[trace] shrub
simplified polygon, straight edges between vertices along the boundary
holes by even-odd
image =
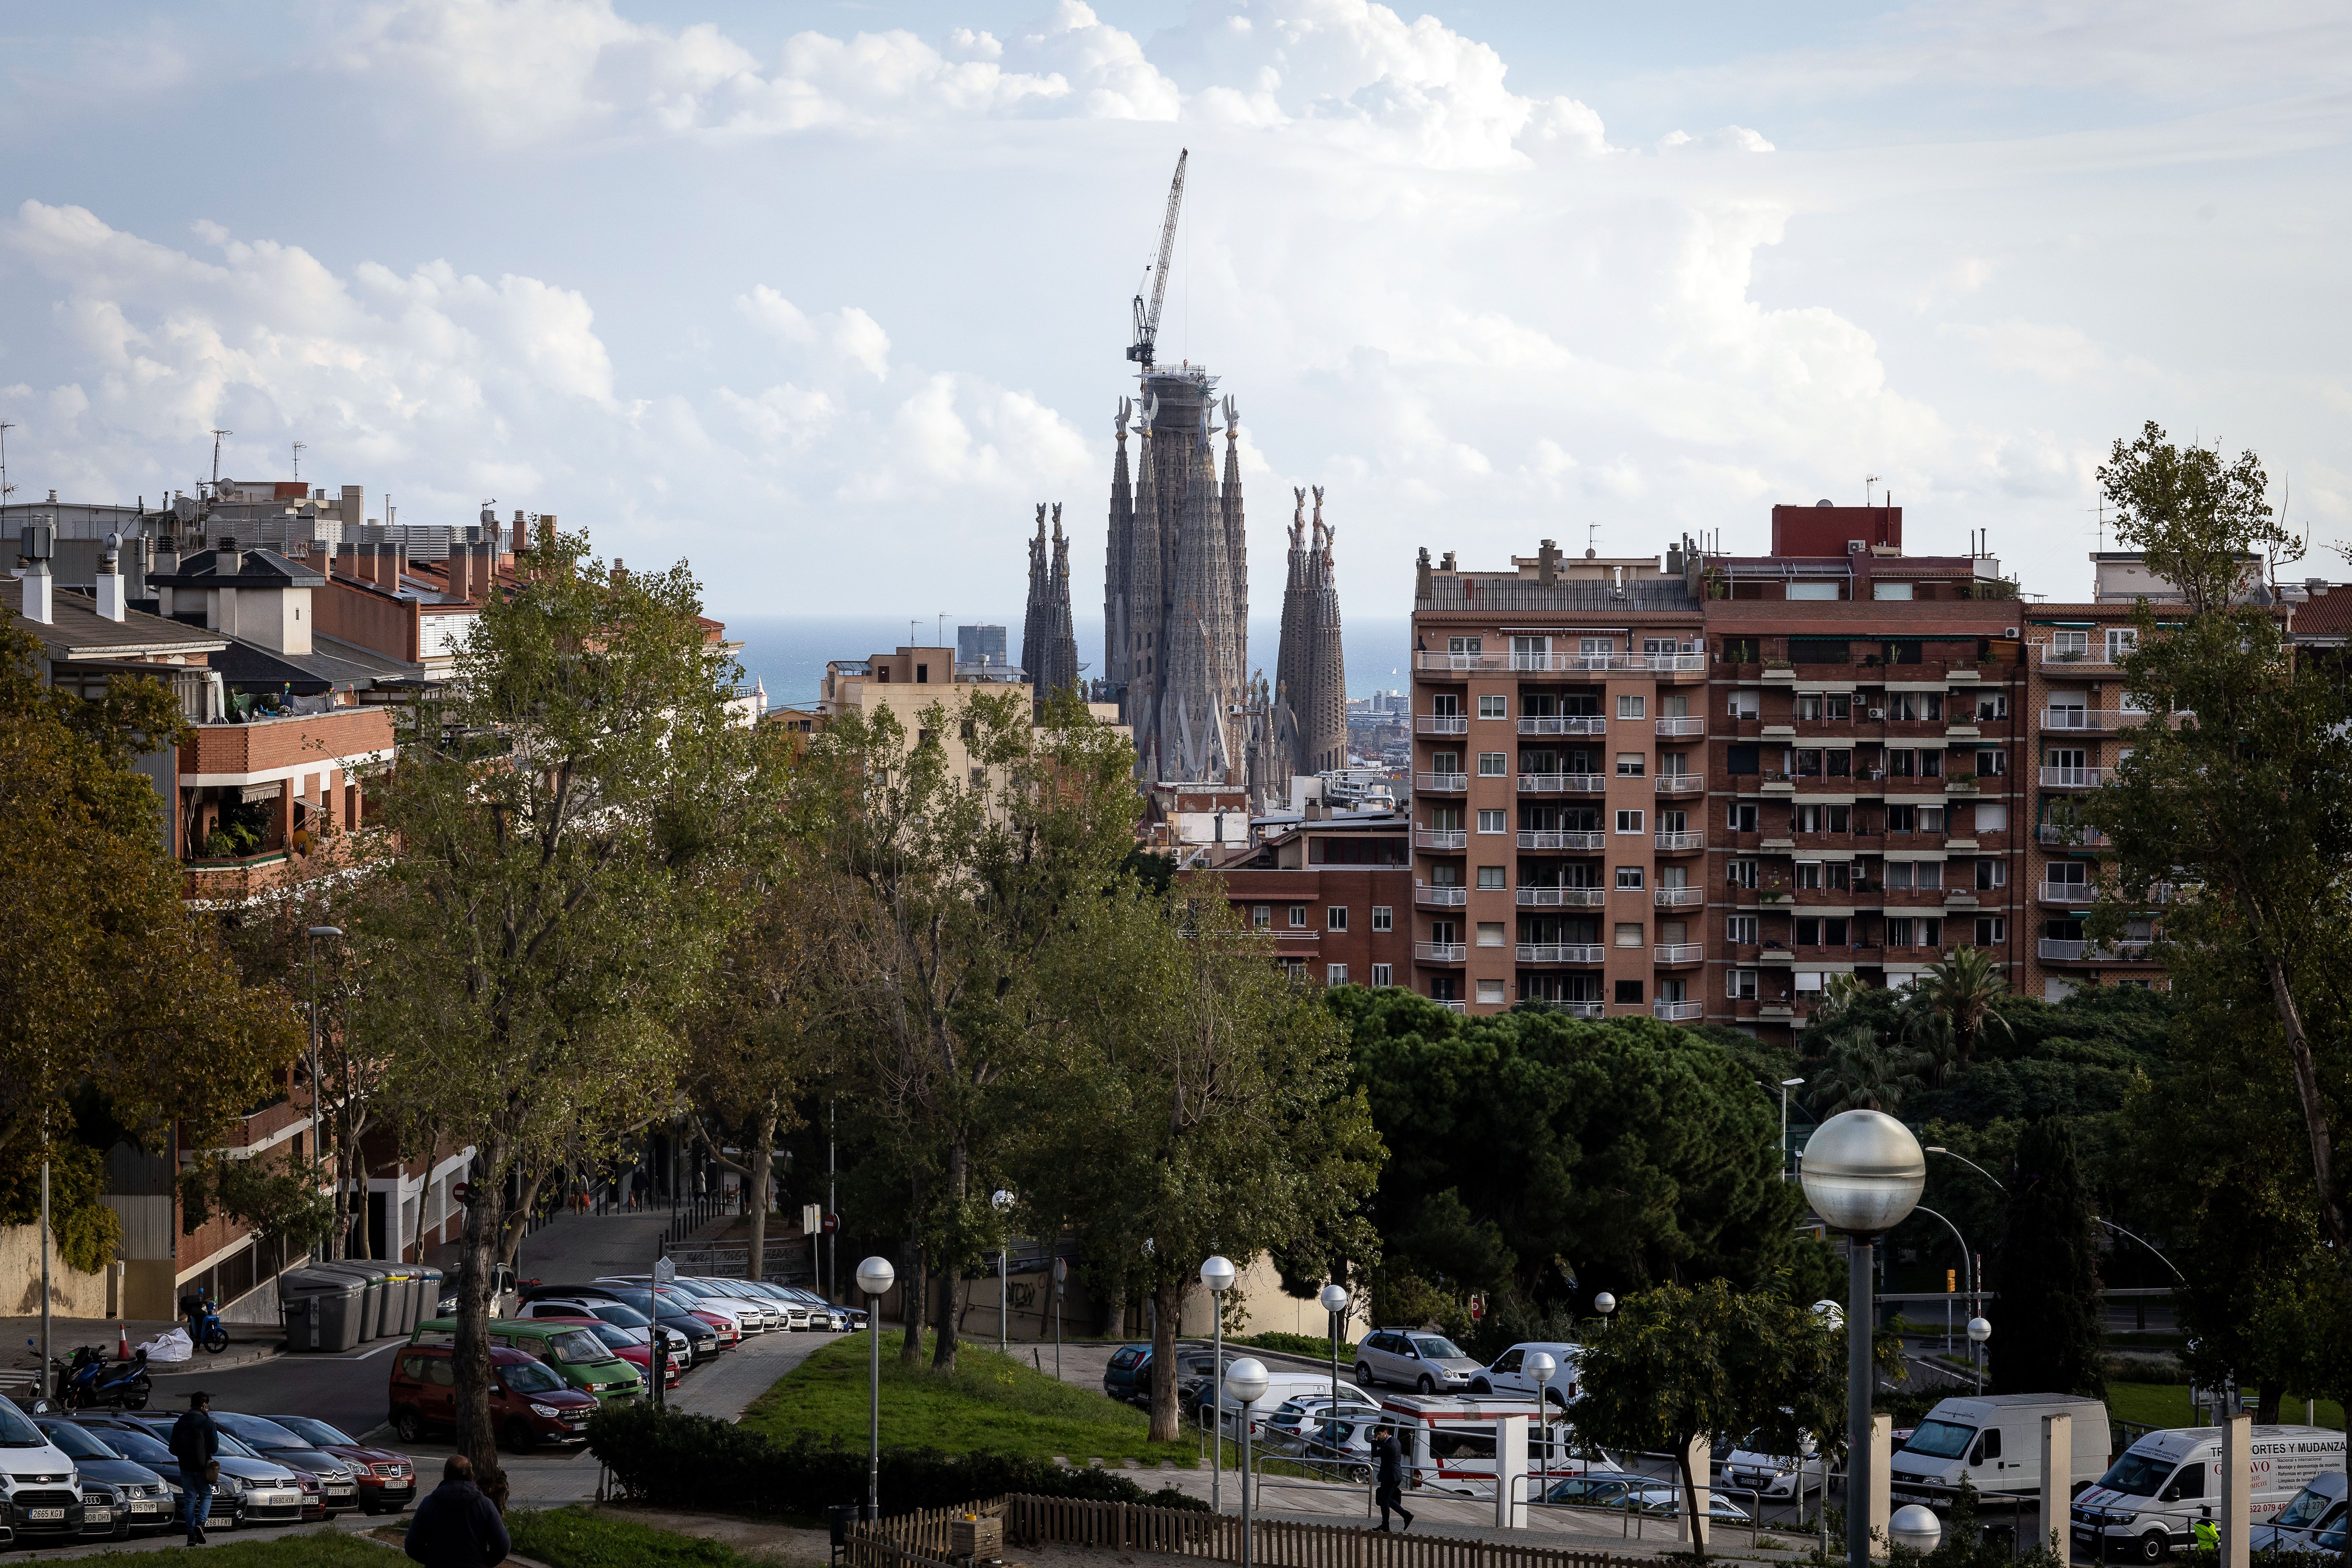
[[[1331,1354],[1331,1342],[1328,1338],[1280,1331],[1267,1331],[1245,1336],[1226,1336],[1227,1346],[1240,1345],[1325,1360]],[[1341,1341],[1339,1352],[1343,1362],[1350,1361],[1358,1348],[1352,1342]]]
[[[591,1418],[587,1447],[635,1499],[656,1506],[679,1510],[816,1518],[832,1503],[857,1501],[865,1495],[868,1461],[866,1450],[804,1433],[787,1442],[714,1418],[638,1404],[601,1407]],[[1093,1468],[1064,1468],[1044,1461],[983,1454],[952,1457],[929,1448],[884,1448],[878,1483],[886,1514],[943,1508],[1012,1493],[1183,1508],[1206,1508],[1167,1489],[1154,1495],[1120,1475]]]

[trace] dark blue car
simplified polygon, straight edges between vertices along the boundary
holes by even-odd
[[[1122,1346],[1112,1356],[1105,1371],[1103,1383],[1105,1394],[1113,1399],[1128,1403],[1140,1403],[1150,1397],[1150,1372],[1152,1352],[1149,1343]]]

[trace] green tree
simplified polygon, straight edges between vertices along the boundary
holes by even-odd
[[[1980,1036],[2007,1034],[2009,1027],[2001,1008],[2008,990],[2002,966],[1979,947],[1966,945],[1947,955],[1906,988],[1903,1005],[1914,1036],[1924,1047],[1936,1033],[1949,1040],[1953,1062],[1963,1072],[1971,1065]]]
[[[1884,1039],[1866,1024],[1856,1023],[1827,1039],[1828,1059],[1806,1089],[1815,1112],[1823,1118],[1854,1109],[1870,1109],[1897,1115],[1908,1097],[1923,1086],[1927,1054],[1900,1038]]]
[[[2119,438],[2097,475],[2102,493],[2115,510],[2113,522],[2119,545],[2142,552],[2146,569],[2180,594],[2192,618],[2224,612],[2261,579],[2263,558],[2299,559],[2300,541],[2277,518],[2267,499],[2268,481],[2258,457],[2249,450],[2226,462],[2217,447],[2178,447],[2153,420],[2128,444]]]
[[[586,537],[548,532],[529,555],[523,582],[509,597],[492,596],[458,658],[454,679],[413,708],[400,765],[381,786],[365,843],[367,871],[349,894],[348,945],[365,979],[346,1026],[355,1052],[390,1064],[383,1094],[402,1108],[407,1142],[474,1146],[471,1188],[456,1270],[458,1325],[455,1355],[457,1441],[494,1496],[503,1489],[488,1401],[491,1266],[514,1237],[543,1176],[670,1104],[683,1063],[683,1029],[739,913],[730,894],[744,837],[762,817],[759,741],[727,708],[740,670],[708,637],[694,583],[682,566],[656,574],[606,570],[589,556]]]
[[[2064,1393],[2104,1398],[2105,1384],[2099,1352],[2096,1250],[2090,1195],[2082,1178],[2070,1128],[2053,1117],[2033,1122],[2023,1131],[2008,1184],[2007,1223],[1998,1253],[1993,1285],[2000,1292],[2000,1331],[1989,1344],[1994,1393]]]
[[[1579,1437],[1602,1446],[1675,1455],[1686,1517],[1696,1517],[1697,1486],[1706,1473],[1690,1463],[1693,1440],[1716,1434],[1746,1435],[1767,1452],[1796,1453],[1806,1435],[1816,1436],[1825,1450],[1843,1429],[1845,1388],[1843,1340],[1822,1318],[1778,1290],[1742,1292],[1724,1279],[1692,1286],[1666,1285],[1625,1299],[1607,1323],[1588,1337],[1579,1373],[1583,1394],[1575,1412]]]

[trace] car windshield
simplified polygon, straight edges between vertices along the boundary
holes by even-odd
[[[567,1386],[563,1380],[550,1368],[536,1363],[501,1365],[498,1372],[509,1392],[527,1394],[560,1391]]]
[[[306,1441],[277,1423],[260,1417],[236,1413],[214,1412],[214,1418],[218,1425],[258,1449],[308,1447]]]
[[[1465,1359],[1461,1351],[1448,1340],[1439,1336],[1414,1336],[1412,1342],[1422,1357],[1428,1359]]]
[[[79,1460],[110,1460],[124,1458],[89,1430],[68,1422],[40,1422],[38,1428],[53,1445],[71,1458]]]
[[[270,1419],[315,1447],[358,1447],[353,1438],[341,1431],[321,1421],[305,1416],[281,1415]]]
[[[2164,1456],[2126,1451],[2100,1479],[2098,1486],[2129,1497],[2153,1497],[2176,1468],[2176,1461]]]
[[[127,1458],[151,1465],[160,1461],[167,1465],[176,1463],[167,1445],[151,1433],[106,1427],[100,1435],[106,1444]]]
[[[1950,1422],[1930,1419],[1922,1422],[1913,1432],[1902,1450],[1930,1458],[1949,1459],[1961,1457],[1976,1436],[1976,1428]]]
[[[584,1331],[594,1333],[606,1346],[615,1350],[647,1342],[647,1336],[641,1331],[607,1323]]]
[[[2298,1530],[2307,1528],[2321,1519],[2333,1501],[2332,1498],[2311,1488],[2306,1488],[2298,1493],[2272,1522],[2279,1529]]]
[[[38,1427],[11,1403],[0,1400],[0,1447],[15,1448],[39,1447],[46,1446],[47,1441]]]
[[[650,1321],[647,1316],[634,1306],[619,1302],[591,1303],[593,1314],[607,1323],[641,1330],[646,1328]]]
[[[598,1337],[583,1328],[562,1331],[551,1333],[545,1342],[553,1360],[560,1363],[590,1363],[611,1360],[610,1352]]]

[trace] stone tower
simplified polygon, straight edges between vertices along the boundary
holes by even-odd
[[[1069,595],[1067,542],[1061,531],[1059,504],[1053,506],[1053,535],[1049,544],[1046,531],[1046,503],[1036,504],[1036,533],[1029,542],[1029,584],[1022,643],[1022,668],[1034,689],[1034,699],[1040,710],[1049,696],[1077,685],[1078,668]]]
[[[1345,671],[1333,544],[1335,535],[1322,518],[1323,490],[1317,486],[1311,531],[1306,515],[1306,490],[1299,490],[1291,531],[1274,717],[1276,752],[1283,763],[1297,773],[1318,773],[1346,766]]]

